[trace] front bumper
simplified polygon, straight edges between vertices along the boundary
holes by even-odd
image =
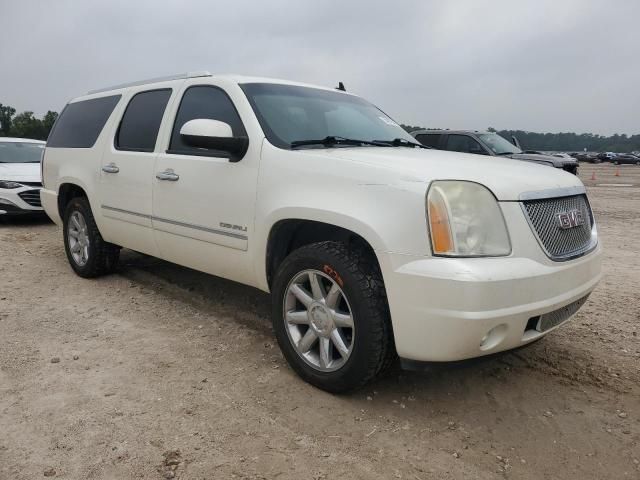
[[[39,196],[39,187],[29,186],[12,189],[4,189],[0,188],[0,216],[17,215],[31,214],[43,212]]]
[[[555,311],[582,299],[594,289],[601,276],[601,249],[599,245],[595,250],[580,258],[567,262],[552,262],[542,258],[505,257],[499,258],[463,258],[411,257],[395,254],[378,254],[384,275],[397,352],[402,359],[433,362],[462,360],[520,347],[539,338],[558,326],[541,333],[533,328],[536,317]]]

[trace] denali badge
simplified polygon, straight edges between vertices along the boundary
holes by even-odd
[[[584,219],[582,211],[574,209],[567,212],[562,212],[556,214],[558,221],[559,227],[562,229],[568,229],[583,225],[584,223]]]

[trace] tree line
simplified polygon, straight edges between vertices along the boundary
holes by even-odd
[[[491,127],[487,130],[496,133],[509,140],[515,135],[524,149],[530,150],[553,151],[565,151],[569,152],[586,150],[592,152],[602,152],[606,151],[623,152],[640,151],[640,134],[628,136],[626,134],[607,136],[588,133],[577,134],[568,132],[564,133],[540,133],[517,130],[497,130]],[[0,136],[27,138],[46,140],[58,116],[56,111],[48,111],[41,119],[36,117],[32,111],[26,111],[16,114],[16,109],[0,103]],[[408,133],[424,127],[406,125],[402,126]]]
[[[35,117],[33,112],[29,111],[25,111],[16,115],[16,109],[10,106],[7,106],[0,103],[0,136],[11,137],[28,138],[42,140],[46,140],[58,116],[58,112],[49,111],[40,119]]]
[[[520,130],[498,130],[490,127],[486,130],[499,134],[510,142],[513,136],[517,137],[522,147],[527,150],[550,151],[578,152],[585,150],[589,152],[612,152],[623,153],[635,151],[640,151],[640,134],[628,136],[624,134],[615,134],[611,136],[605,136],[589,133],[576,134],[571,132],[561,133],[539,133]],[[418,126],[400,125],[409,133],[424,128]]]

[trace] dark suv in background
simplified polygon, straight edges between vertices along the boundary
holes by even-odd
[[[435,149],[493,156],[503,156],[519,160],[532,162],[562,169],[576,175],[578,171],[578,162],[574,159],[561,158],[543,154],[524,152],[519,148],[496,133],[479,131],[427,130],[418,130],[410,133],[421,143]]]

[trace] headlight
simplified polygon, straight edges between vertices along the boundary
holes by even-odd
[[[458,256],[463,257],[486,256],[503,256],[511,254],[511,246],[502,212],[495,197],[487,188],[477,183],[465,181],[436,181],[431,184],[427,196],[427,209],[433,254],[441,256]]]
[[[19,183],[11,181],[6,181],[0,180],[0,188],[7,189],[13,189],[22,187],[23,186]]]

